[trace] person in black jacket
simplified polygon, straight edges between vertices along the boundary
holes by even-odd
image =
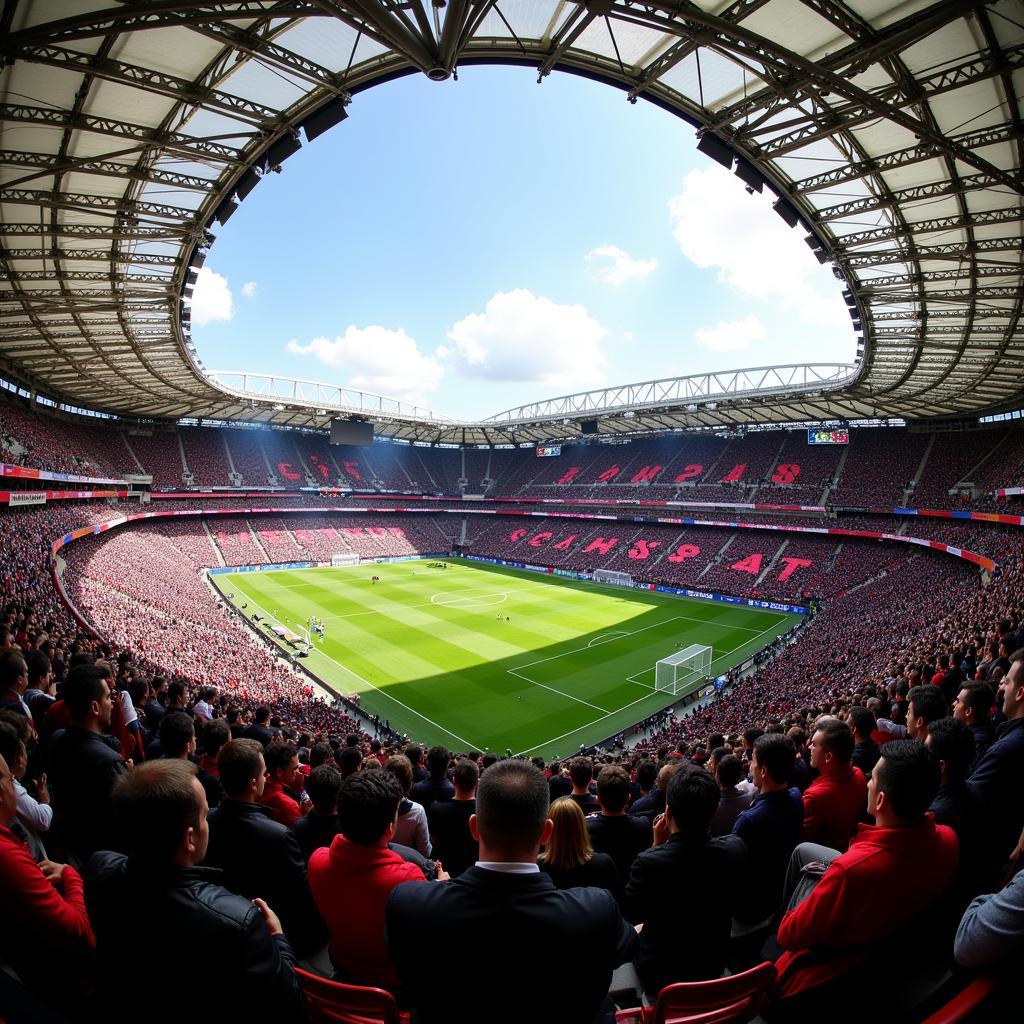
[[[881,754],[880,746],[871,738],[876,726],[875,716],[865,707],[856,706],[850,709],[849,722],[854,734],[855,743],[850,762],[853,766],[860,769],[867,779],[870,776]]]
[[[482,774],[477,794],[477,813],[470,818],[471,831],[480,844],[480,861],[457,878],[439,885],[402,884],[391,893],[386,912],[386,940],[406,995],[410,998],[420,1024],[483,1020],[491,1024],[515,1024],[540,1019],[567,1024],[592,1024],[604,1009],[613,968],[630,959],[636,934],[622,918],[611,893],[590,887],[559,891],[551,880],[540,873],[536,862],[539,846],[549,837],[553,823],[547,818],[549,791],[544,773],[525,760],[509,759],[494,764]],[[542,957],[530,952],[558,948],[560,980],[552,984],[549,967]],[[436,950],[457,950],[458,968],[454,974],[438,964]],[[480,941],[466,941],[466,936],[481,936]],[[429,948],[424,948],[424,935],[429,935]]]
[[[260,706],[255,710],[253,723],[242,730],[241,738],[252,739],[260,743],[265,748],[274,740],[274,734],[269,727],[270,713],[270,707]]]
[[[649,822],[653,822],[665,810],[666,791],[671,778],[682,762],[664,764],[659,768],[654,787],[644,796],[634,802],[630,809],[630,814],[639,817],[645,817]]]
[[[443,746],[438,745],[430,748],[426,757],[426,763],[429,774],[427,779],[415,783],[409,795],[410,799],[421,805],[428,814],[434,802],[452,801],[455,795],[454,785],[447,779],[447,771],[450,758],[449,751]]]
[[[240,739],[225,744],[218,756],[218,765],[225,796],[218,808],[209,815],[210,838],[206,861],[211,866],[223,869],[225,886],[248,899],[262,897],[278,910],[286,933],[298,956],[306,957],[320,950],[327,942],[326,927],[315,906],[308,886],[306,866],[293,830],[272,820],[258,801],[262,795],[266,778],[266,768],[261,747],[256,740]]]
[[[313,803],[309,814],[296,820],[293,831],[299,845],[303,862],[307,864],[312,853],[320,847],[329,846],[340,830],[338,811],[339,792],[343,781],[340,772],[329,764],[320,764],[312,770],[305,785],[305,790]]]
[[[113,708],[108,680],[109,669],[100,665],[83,665],[70,669],[62,689],[62,697],[71,719],[70,727],[53,734],[47,753],[47,767],[54,811],[54,831],[66,858],[83,864],[94,851],[118,847],[110,799],[115,782],[127,770],[114,741],[102,734],[110,722]]]
[[[143,765],[117,783],[113,800],[130,856],[101,850],[90,858],[85,881],[87,905],[97,938],[98,961],[105,966],[97,974],[101,1007],[143,1007],[148,1024],[178,1024],[195,1016],[198,997],[204,1015],[214,1020],[273,1020],[279,1024],[300,1020],[301,996],[293,969],[296,961],[273,908],[259,897],[251,902],[224,889],[219,871],[201,866],[209,837],[205,794],[189,761],[170,758]],[[214,975],[199,991],[191,984],[164,984],[153,998],[152,965],[178,963],[183,956],[195,963],[209,966]],[[133,908],[146,907],[143,917],[131,918]]]
[[[651,824],[645,817],[629,815],[625,811],[630,792],[629,776],[623,768],[618,766],[604,766],[599,773],[597,781],[597,795],[601,810],[599,814],[588,816],[586,823],[593,849],[611,856],[623,883],[628,879],[633,862],[638,854],[650,847],[652,838]]]
[[[743,841],[732,835],[713,839],[708,828],[719,801],[719,788],[710,772],[683,763],[668,782],[665,811],[653,821],[654,847],[636,858],[626,887],[623,910],[626,920],[642,925],[634,966],[648,996],[653,999],[665,984],[718,977],[726,964],[733,906],[740,894],[748,855]],[[700,939],[695,942],[686,922],[700,922]]]
[[[458,877],[468,868],[474,865],[479,855],[479,844],[470,833],[469,819],[476,811],[476,793],[479,777],[479,770],[475,762],[465,758],[459,761],[454,772],[455,797],[452,801],[435,802],[431,807],[428,817],[433,854],[452,878]]]

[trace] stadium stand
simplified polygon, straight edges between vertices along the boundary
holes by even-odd
[[[761,655],[754,674],[735,681],[722,698],[665,721],[648,723],[638,745],[624,753],[598,752],[602,763],[624,762],[632,773],[641,758],[680,748],[685,761],[700,765],[709,734],[719,733],[742,754],[741,733],[752,725],[808,728],[819,713],[842,714],[876,696],[885,701],[914,671],[927,678],[939,650],[976,648],[991,629],[1020,630],[1022,534],[1012,528],[958,521],[847,515],[836,523],[842,527],[897,530],[906,523],[917,535],[984,550],[1001,564],[989,588],[979,589],[974,568],[951,558],[852,539],[635,523],[541,520],[466,516],[471,551],[582,568],[607,567],[744,594],[783,599],[810,593],[829,599],[814,621],[792,641],[783,640]],[[101,654],[132,651],[121,685],[153,676],[184,683],[189,706],[203,685],[217,685],[216,717],[235,707],[244,720],[264,703],[289,737],[340,737],[351,733],[368,754],[370,738],[364,723],[317,697],[312,683],[281,658],[278,651],[219,606],[200,573],[219,564],[258,564],[290,559],[325,560],[340,550],[353,550],[367,558],[449,548],[461,533],[462,515],[362,515],[344,520],[322,511],[326,500],[317,494],[275,496],[275,503],[305,510],[301,515],[239,515],[177,521],[149,521],[73,544],[62,552],[67,594],[104,639],[98,642],[72,620],[54,592],[46,569],[48,544],[56,537],[88,523],[103,522],[119,510],[101,501],[9,510],[1,519],[5,620],[17,641],[30,648],[43,623],[60,677],[66,677],[75,650],[92,648]],[[212,499],[172,498],[152,503],[165,511],[207,509]],[[248,507],[246,499],[217,497],[215,505]]]

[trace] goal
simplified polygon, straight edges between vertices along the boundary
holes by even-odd
[[[659,660],[656,664],[655,690],[682,696],[693,691],[710,675],[713,656],[712,646],[693,644],[666,658]]]
[[[354,552],[334,553],[331,558],[331,567],[338,567],[354,565],[358,565],[360,560],[358,554]]]
[[[624,586],[632,586],[633,580],[632,575],[626,572],[602,569],[596,569],[593,573],[593,581],[598,582]]]

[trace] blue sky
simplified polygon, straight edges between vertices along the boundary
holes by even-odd
[[[697,151],[692,127],[645,102],[629,105],[620,91],[556,72],[538,86],[533,71],[507,68],[465,68],[456,82],[433,83],[418,75],[357,94],[346,121],[304,148],[258,185],[218,234],[196,288],[192,337],[207,368],[266,372],[357,387],[414,402],[454,417],[471,418],[572,391],[704,371],[795,362],[853,361],[854,336],[836,280],[768,206],[767,196],[748,196],[739,181]]]

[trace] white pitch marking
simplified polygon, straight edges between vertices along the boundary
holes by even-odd
[[[589,728],[604,718],[621,713],[629,708],[650,698],[650,693],[640,698],[611,712],[607,712],[599,718],[528,749],[519,752],[519,755],[526,754]],[[758,636],[725,652],[711,662],[712,666],[723,660],[736,651],[753,643],[762,636],[772,631],[784,619],[780,619],[772,626],[760,632]],[[652,693],[658,692],[646,684],[640,683],[630,677],[626,677],[632,682],[651,690]]]
[[[311,646],[310,653],[319,655],[328,660],[356,679],[373,688],[387,698],[436,728],[466,745],[466,750],[483,749],[427,717],[420,712],[404,703],[352,670],[321,650]],[[267,618],[280,622],[276,616],[272,616],[250,596],[249,601],[262,611]]]

